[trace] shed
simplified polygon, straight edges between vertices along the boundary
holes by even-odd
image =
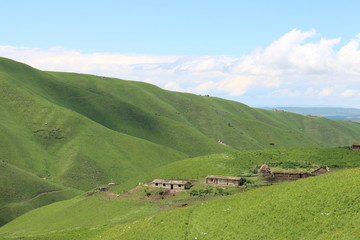
[[[164,188],[174,190],[185,190],[190,188],[191,186],[191,182],[187,180],[177,180],[160,179],[156,179],[152,181],[151,186],[160,188]]]
[[[352,150],[356,151],[360,151],[360,143],[353,143],[352,146]]]
[[[244,179],[240,177],[222,176],[208,175],[205,180],[206,184],[218,185],[225,186],[238,186],[243,184],[244,183]]]
[[[258,170],[258,173],[261,174],[270,174],[271,172],[270,168],[267,164],[263,164]]]

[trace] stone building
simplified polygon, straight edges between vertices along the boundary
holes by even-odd
[[[360,143],[353,143],[351,149],[352,147],[352,150],[356,151],[360,151]]]
[[[206,184],[216,185],[225,186],[238,186],[243,184],[244,183],[244,179],[240,177],[222,176],[208,175],[205,180]]]
[[[151,182],[151,186],[154,187],[167,189],[174,190],[185,190],[190,188],[191,186],[191,182],[187,180],[176,180],[160,179],[156,179]]]

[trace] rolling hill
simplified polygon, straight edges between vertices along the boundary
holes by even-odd
[[[354,240],[360,237],[360,206],[359,201],[360,193],[358,183],[360,179],[360,168],[345,170],[325,175],[263,188],[223,198],[186,208],[180,208],[171,212],[160,214],[152,218],[143,219],[136,222],[121,225],[107,229],[96,235],[93,239],[339,239]]]
[[[53,183],[45,181],[44,180],[17,167],[2,161],[0,169],[0,181],[1,185],[0,189],[1,193],[0,198],[0,225],[4,224],[26,212],[32,209],[58,201],[74,197],[82,193],[82,191],[66,187]]]
[[[275,112],[252,108],[240,103],[217,98],[184,93],[166,91],[152,85],[144,83],[83,74],[40,71],[24,64],[0,57],[0,160],[8,166],[4,171],[13,171],[16,177],[9,173],[2,175],[2,182],[14,183],[14,187],[3,183],[0,188],[2,192],[15,192],[13,201],[25,204],[8,206],[13,195],[0,199],[1,205],[17,213],[1,212],[2,224],[31,209],[59,200],[70,198],[80,190],[85,191],[109,182],[124,183],[157,168],[182,159],[210,154],[247,150],[279,148],[331,147],[348,145],[355,141],[359,141],[360,125],[355,123],[308,117],[290,113]],[[35,183],[36,189],[15,187],[22,184],[22,174]],[[54,191],[51,198],[42,197],[45,201],[39,201],[35,204],[32,198],[46,191]]]
[[[121,198],[102,197],[98,196],[87,198],[77,198],[49,205],[30,212],[9,223],[0,229],[0,237],[7,239],[135,239],[271,239],[358,239],[360,232],[358,227],[360,223],[359,186],[360,168],[356,168],[337,171],[324,175],[255,189],[225,197],[201,200],[196,204],[163,212],[162,207],[176,201],[171,201],[158,203],[150,202],[128,201]]]
[[[210,204],[214,201],[215,207],[210,207],[211,211],[221,211],[225,205],[230,204],[229,208],[238,208],[242,210],[233,212],[234,218],[236,214],[242,217],[244,204],[253,209],[259,208],[272,213],[272,216],[267,216],[268,219],[277,218],[275,210],[269,210],[275,206],[288,217],[286,210],[293,214],[298,211],[302,211],[300,205],[301,201],[313,210],[306,210],[304,221],[311,222],[311,211],[320,213],[330,211],[322,209],[340,200],[350,204],[357,196],[359,188],[356,183],[359,176],[360,158],[360,153],[346,148],[333,148],[331,149],[293,149],[249,151],[215,154],[177,161],[153,170],[145,175],[129,181],[129,186],[133,187],[139,181],[150,181],[155,178],[181,178],[198,180],[203,183],[205,176],[210,174],[235,176],[251,173],[256,165],[270,161],[282,162],[287,161],[305,161],[328,166],[334,172],[323,176],[299,181],[295,183],[285,183],[279,184],[274,188],[270,187],[252,188],[253,180],[249,177],[247,184],[250,191],[234,195],[231,201],[226,198],[211,198],[201,197],[197,199],[192,198],[189,193],[156,201],[144,200],[146,194],[142,188],[138,191],[133,190],[122,193],[122,186],[112,188],[110,194],[98,194],[82,196],[52,204],[32,211],[14,220],[0,229],[0,236],[13,237],[34,237],[34,239],[70,239],[79,234],[86,239],[105,234],[110,238],[123,237],[117,239],[144,239],[142,233],[133,238],[129,235],[121,236],[128,226],[132,226],[140,231],[150,232],[142,228],[143,223],[148,224],[148,219],[172,219],[173,213],[178,218],[188,218],[186,210],[173,210],[185,203],[192,209],[202,209],[204,215],[207,211],[203,204]],[[160,226],[150,233],[149,239],[156,239],[156,234],[162,231],[164,227]],[[177,230],[180,235],[178,239],[184,239],[185,229],[181,228]],[[168,233],[158,239],[166,239],[167,234],[172,234],[171,229],[165,229]],[[253,218],[262,218],[262,212],[254,210],[257,215]],[[351,211],[344,210],[348,218],[353,218]],[[294,205],[301,209],[291,212]],[[178,212],[185,215],[179,217],[173,212]],[[342,194],[348,198],[347,202],[340,195]],[[168,213],[158,215],[159,211]],[[352,210],[356,210],[356,206],[351,206]],[[242,198],[248,199],[243,204]],[[212,219],[209,215],[203,218]],[[175,229],[177,224],[171,223]],[[210,229],[210,222],[206,227]],[[235,233],[229,231],[230,236]],[[121,193],[119,196],[113,193]],[[337,211],[343,211],[340,207]],[[262,220],[264,224],[268,220]],[[255,234],[261,234],[260,230]],[[300,195],[302,200],[297,199]],[[332,206],[332,211],[336,211]],[[257,231],[252,227],[252,231]],[[287,224],[291,224],[290,220]]]

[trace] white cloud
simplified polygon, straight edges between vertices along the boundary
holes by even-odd
[[[227,92],[232,96],[240,96],[244,94],[251,85],[255,82],[254,77],[248,76],[236,76],[236,77],[224,79],[219,82],[218,84],[218,88],[220,91]]]
[[[347,89],[349,90],[346,90],[342,92],[341,91],[341,96],[346,97],[360,96],[360,91],[352,89]]]
[[[174,91],[183,91],[179,83],[175,82],[171,82],[173,81],[166,83],[164,87],[164,89]]]
[[[205,82],[198,85],[191,89],[189,89],[190,91],[202,94],[207,94],[215,92],[220,92],[229,94],[231,96],[239,96],[243,95],[246,91],[254,82],[254,78],[250,76],[238,76],[231,78],[227,78],[217,82],[213,81]]]
[[[350,100],[360,95],[360,49],[360,33],[353,39],[343,44],[340,38],[329,39],[325,38],[319,38],[316,30],[304,31],[294,29],[287,33],[264,48],[257,48],[251,53],[236,57],[232,56],[170,56],[131,54],[103,53],[93,53],[87,54],[58,47],[47,49],[7,46],[0,46],[0,55],[29,64],[34,67],[45,70],[78,72],[110,76],[125,79],[149,82],[169,90],[184,91],[204,94],[219,95],[223,97],[236,98],[236,96],[260,96],[257,94],[276,93],[280,96],[287,96],[301,101],[301,97],[305,96],[310,99],[319,97],[324,98],[346,97]],[[277,97],[272,94],[273,100]]]
[[[329,95],[333,94],[333,89],[329,88],[326,88],[322,89],[319,93],[319,95],[324,97],[325,96],[331,96]]]

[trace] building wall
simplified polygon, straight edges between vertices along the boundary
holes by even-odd
[[[213,178],[213,181],[211,181],[211,178],[207,178],[206,181],[207,184],[217,185],[226,186],[239,186],[240,184],[240,180],[233,180],[221,179]]]
[[[360,151],[360,146],[352,146],[352,150],[356,151]]]
[[[283,180],[295,180],[308,177],[311,175],[307,173],[290,174],[288,173],[273,173],[271,174],[266,176],[266,179],[270,181]]]
[[[189,185],[187,184],[177,184],[165,183],[161,183],[155,184],[157,183],[152,183],[152,185],[153,187],[162,188],[177,190],[182,190],[187,189],[185,188]],[[171,186],[172,184],[172,188]]]

